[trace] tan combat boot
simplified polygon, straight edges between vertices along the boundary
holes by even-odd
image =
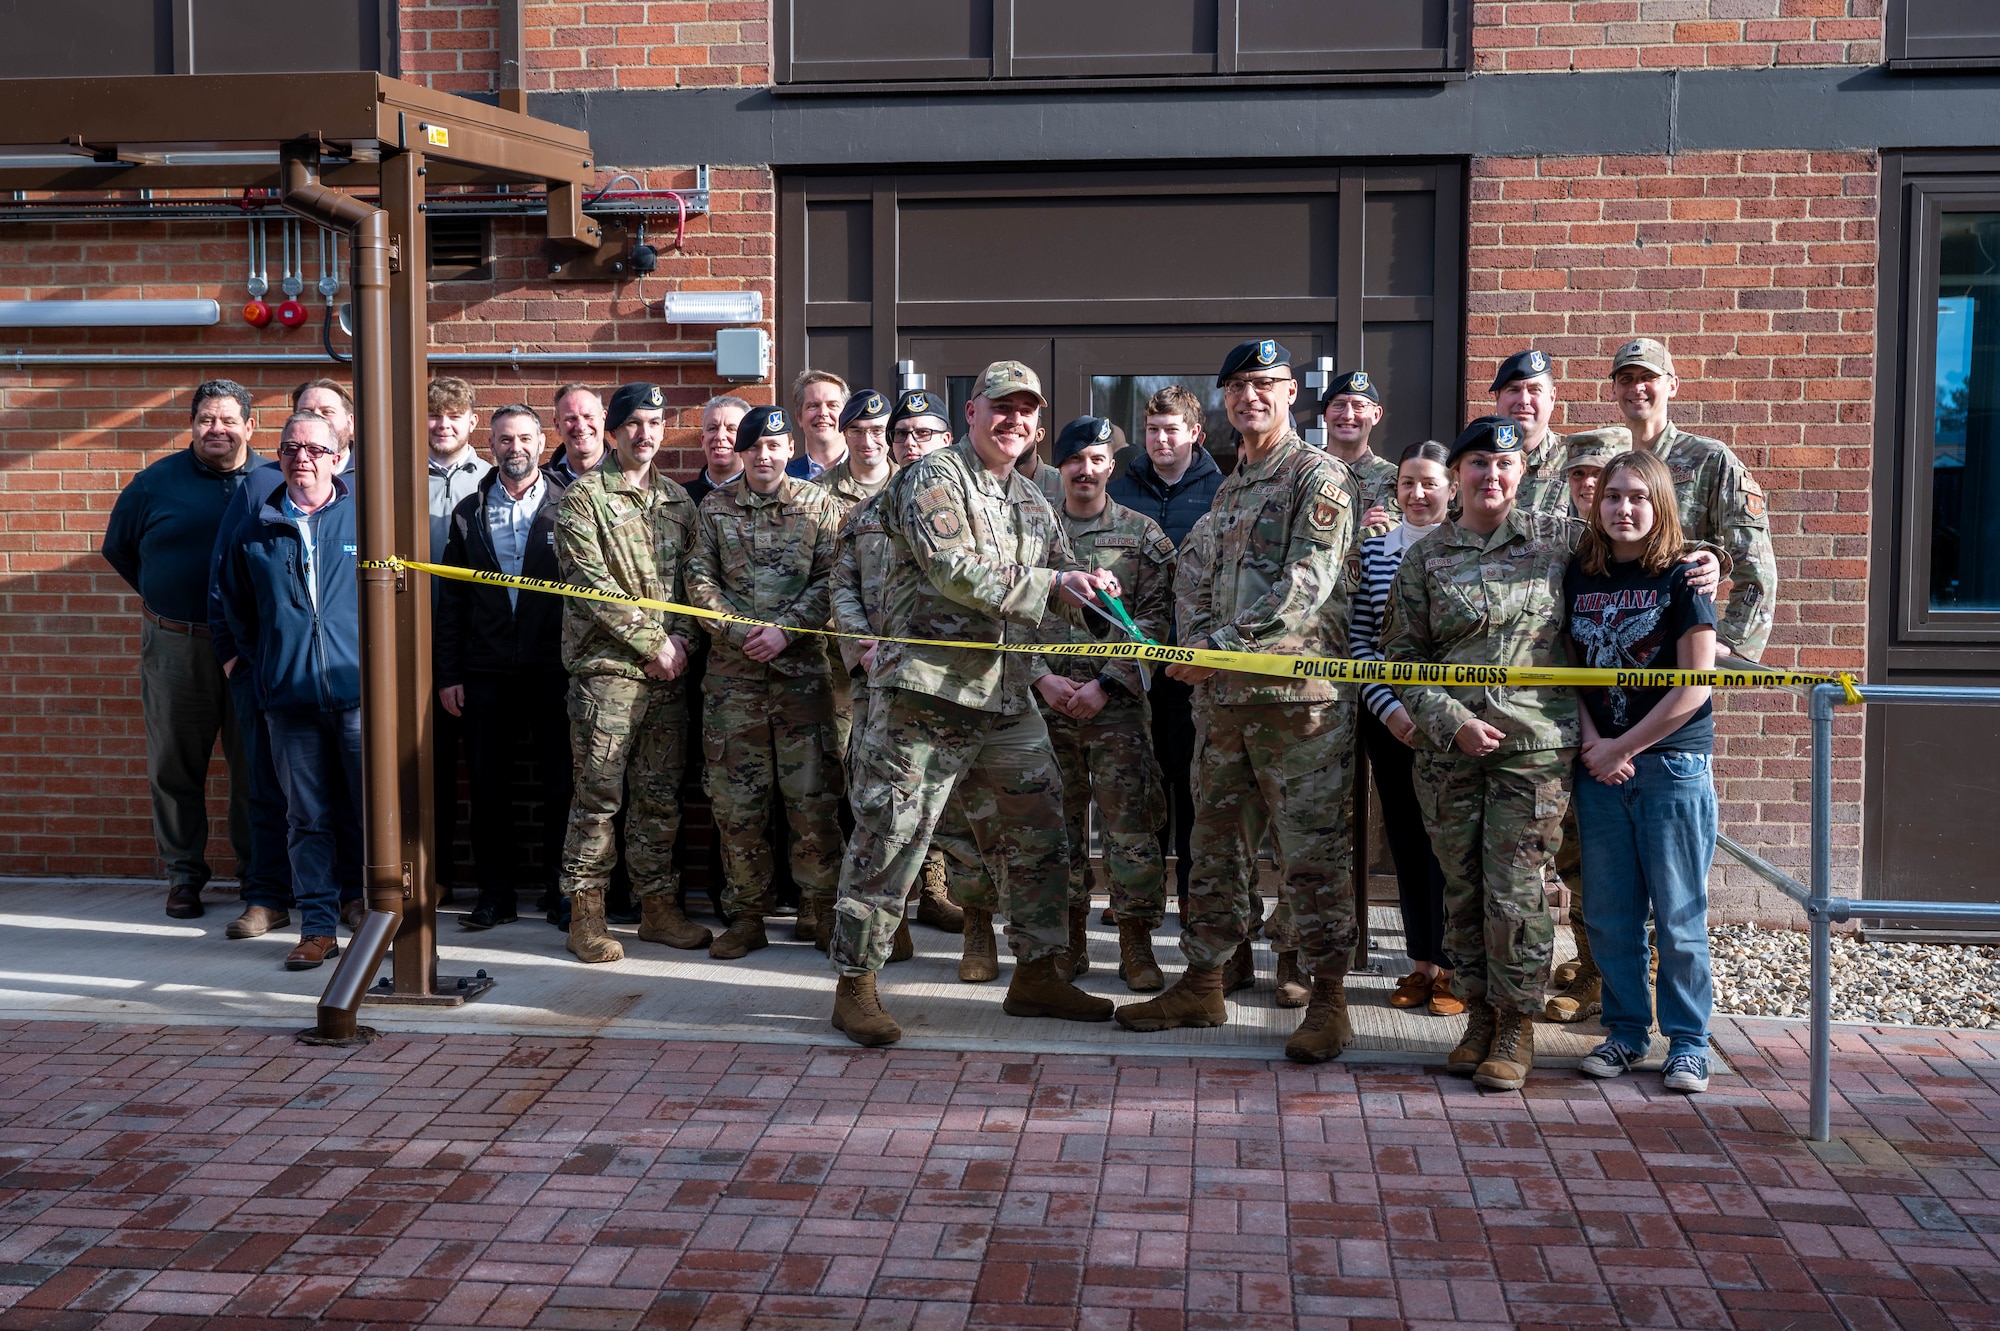
[[[981,983],[997,979],[1000,973],[991,911],[968,907],[965,911],[963,954],[957,971],[962,982]]]
[[[1164,977],[1153,952],[1151,932],[1148,926],[1137,920],[1118,920],[1120,955],[1119,976],[1133,993],[1158,992],[1164,985]]]
[[[640,897],[641,921],[638,933],[640,939],[683,950],[706,948],[712,940],[712,931],[689,920],[668,893],[653,893]]]
[[[1276,953],[1276,1005],[1283,1008],[1298,1008],[1307,1006],[1312,992],[1300,970],[1297,951],[1281,951]]]
[[[1582,1021],[1602,1011],[1602,979],[1591,950],[1587,927],[1579,920],[1572,927],[1578,951],[1576,958],[1557,967],[1550,980],[1558,992],[1545,1003],[1544,1015],[1547,1020],[1564,1024]]]
[[[1487,1058],[1493,1043],[1496,1020],[1495,1010],[1484,998],[1475,998],[1467,1001],[1467,1017],[1465,1031],[1459,1043],[1447,1056],[1446,1069],[1454,1075],[1472,1076]]]
[[[1353,1039],[1344,987],[1345,973],[1314,977],[1307,1013],[1285,1047],[1284,1053],[1291,1060],[1306,1063],[1320,1063],[1339,1056]]]
[[[769,945],[763,917],[752,909],[738,915],[729,928],[709,945],[709,955],[714,959],[738,959]]]
[[[590,964],[619,961],[625,956],[622,945],[607,932],[604,911],[604,890],[600,888],[575,890],[571,895],[571,926],[567,936],[567,949],[581,961]]]
[[[1122,1027],[1139,1032],[1155,1032],[1183,1027],[1202,1028],[1224,1025],[1229,1018],[1223,992],[1223,970],[1190,966],[1176,983],[1157,998],[1120,1007],[1115,1018]]]
[[[811,891],[802,891],[798,911],[793,924],[793,940],[809,942],[814,941],[817,935],[817,923],[822,907],[819,896]]]
[[[914,942],[910,929],[908,906],[906,902],[905,912],[892,936],[890,953],[887,960],[892,963],[908,961],[915,956]]]
[[[877,976],[872,972],[856,977],[842,976],[838,979],[831,1023],[834,1029],[841,1031],[854,1043],[869,1047],[890,1044],[900,1039],[902,1033],[899,1026],[880,1004],[877,989]]]
[[[1066,982],[1089,972],[1087,927],[1089,922],[1089,906],[1073,907],[1068,911],[1068,940],[1066,946],[1056,954],[1056,968],[1058,976]]]
[[[927,858],[921,875],[916,916],[918,922],[950,934],[963,934],[965,913],[948,895],[945,867],[941,861]]]
[[[1497,1028],[1487,1058],[1477,1066],[1473,1079],[1477,1084],[1499,1090],[1521,1090],[1534,1064],[1533,1024],[1526,1014],[1508,1012],[1498,1014]]]
[[[1246,938],[1231,955],[1222,968],[1223,992],[1230,993],[1254,986],[1256,978],[1252,945]]]
[[[1111,1020],[1115,1009],[1111,1001],[1090,996],[1059,977],[1055,952],[1018,964],[1003,1003],[1003,1010],[1015,1017],[1047,1017],[1080,1022],[1098,1022]]]

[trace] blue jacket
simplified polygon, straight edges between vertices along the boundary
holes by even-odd
[[[1159,478],[1144,447],[1136,448],[1124,473],[1107,484],[1106,491],[1113,500],[1153,520],[1178,548],[1198,520],[1209,511],[1225,476],[1205,449],[1197,446],[1187,469],[1178,481],[1170,485]]]
[[[221,517],[210,556],[206,606],[212,644],[219,663],[226,665],[240,654],[223,605],[221,586],[222,568],[228,556],[238,548],[246,531],[255,523],[264,506],[284,485],[282,468],[274,465],[253,471],[238,488]]]
[[[343,711],[361,705],[357,559],[356,504],[346,478],[335,477],[335,498],[317,517],[311,572],[318,587],[317,607],[308,583],[300,531],[296,520],[285,512],[285,490],[280,486],[268,498],[222,563],[220,591],[224,612],[242,663],[237,669],[250,669],[260,705],[265,710]]]

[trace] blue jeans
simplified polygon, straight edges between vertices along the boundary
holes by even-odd
[[[1651,904],[1660,956],[1656,998],[1658,1025],[1671,1042],[1671,1053],[1706,1051],[1713,987],[1707,936],[1707,879],[1716,844],[1718,812],[1709,753],[1649,752],[1634,756],[1634,778],[1616,786],[1599,783],[1578,763],[1575,792],[1590,944],[1603,977],[1603,1025],[1627,1049],[1643,1052],[1649,1044],[1647,913]]]
[[[301,937],[336,937],[341,898],[360,891],[361,827],[355,811],[363,806],[360,708],[341,711],[276,710],[265,713],[273,760],[286,795],[293,888],[300,911]]]
[[[277,910],[287,910],[293,905],[286,799],[276,771],[264,717],[251,678],[254,672],[247,662],[241,662],[228,682],[239,725],[249,773],[249,863],[238,868],[243,901]]]

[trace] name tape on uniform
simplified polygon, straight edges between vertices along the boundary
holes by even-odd
[[[1688,686],[1729,689],[1807,688],[1828,683],[1841,686],[1848,704],[1862,703],[1853,675],[1757,670],[1620,670],[1574,667],[1539,667],[1412,663],[1178,647],[1135,642],[1075,644],[1010,644],[905,638],[876,638],[829,629],[789,626],[705,608],[562,583],[392,558],[384,561],[358,561],[362,568],[408,569],[443,578],[626,605],[750,627],[776,627],[789,634],[802,633],[943,648],[1134,660],[1168,666],[1179,664],[1270,676],[1344,683],[1447,687],[1535,686],[1661,689]]]

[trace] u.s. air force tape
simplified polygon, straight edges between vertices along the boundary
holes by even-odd
[[[421,562],[394,560],[358,561],[363,568],[408,569],[444,578],[632,606],[750,627],[777,627],[786,633],[887,641],[916,646],[1133,660],[1164,666],[1180,664],[1261,675],[1342,683],[1445,687],[1609,687],[1661,689],[1687,686],[1729,689],[1807,688],[1828,683],[1840,686],[1849,705],[1862,702],[1853,677],[1845,671],[1827,674],[1765,670],[1641,670],[1413,663],[1192,648],[1141,643],[1011,644],[906,638],[876,638],[829,629],[785,625],[689,605],[555,582]]]

